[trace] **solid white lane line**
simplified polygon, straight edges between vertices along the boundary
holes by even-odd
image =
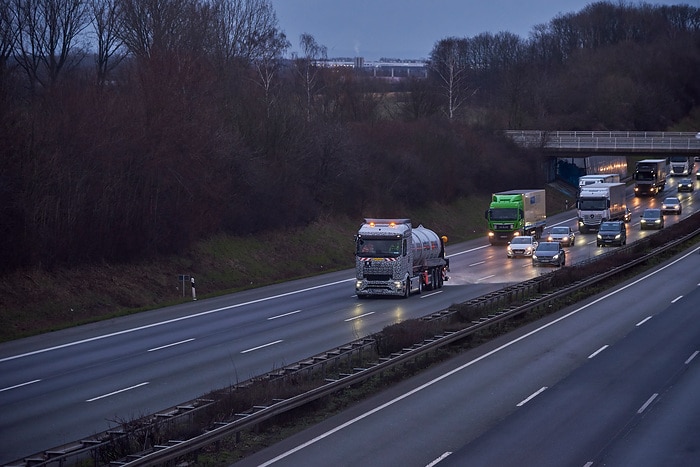
[[[271,320],[272,320],[296,314],[301,312],[301,310],[297,310],[290,312],[279,315],[273,316],[266,319]]]
[[[520,407],[524,405],[546,390],[547,388],[548,387],[543,387],[522,401],[517,404],[517,407]]]
[[[89,399],[86,400],[86,402],[91,402],[114,395],[127,391],[143,386],[149,384],[149,382],[144,382],[139,384],[119,390],[106,394]]]
[[[598,355],[598,354],[610,346],[606,344],[587,357],[590,359],[593,358]]]
[[[355,278],[351,278],[297,290],[273,296],[266,297],[241,303],[205,311],[189,315],[137,327],[84,339],[59,345],[37,350],[0,359],[0,363],[3,362],[47,352],[104,339],[160,326],[224,311],[241,307],[252,304],[264,302],[297,294],[340,284],[346,282],[355,281]]]
[[[652,318],[653,317],[649,316],[645,318],[641,321],[639,322],[634,326],[638,326],[637,327],[642,325]]]
[[[654,393],[640,408],[637,412],[639,414],[641,414],[658,396],[658,393]]]
[[[426,467],[433,467],[438,464],[444,459],[453,453],[449,451],[448,451],[444,453],[436,459],[429,463]]]
[[[369,312],[367,313],[366,313],[359,315],[358,316],[346,319],[343,321],[347,322],[363,318],[364,317],[374,314],[376,312]]]
[[[175,346],[196,340],[194,338],[190,338],[185,340],[169,344],[154,348],[148,350],[148,352],[156,351],[159,350]]]
[[[370,410],[359,415],[354,418],[319,435],[263,463],[259,467],[269,466],[326,438],[393,405],[462,371],[467,368],[544,330],[579,313],[584,310],[641,282],[653,276],[698,251],[698,248],[648,274],[594,300],[574,310],[504,344],[479,356],[472,360],[437,377]]]
[[[282,340],[277,340],[272,342],[255,347],[242,351],[241,352],[242,354],[250,352],[257,350],[283,342]]]
[[[455,253],[448,255],[444,255],[448,258],[449,258],[472,252],[480,249],[487,248],[491,245],[484,245],[482,246],[473,248]]]
[[[12,386],[0,389],[0,392],[2,392],[18,388],[32,384],[42,381],[39,379],[35,379],[37,380],[30,381]]]

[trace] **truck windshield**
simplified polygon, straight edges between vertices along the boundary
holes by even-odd
[[[655,179],[655,174],[652,172],[638,172],[634,175],[636,180],[647,181],[651,181]]]
[[[589,199],[581,198],[579,201],[579,210],[605,210],[607,207],[607,200],[603,198],[597,198]]]
[[[489,211],[490,219],[495,221],[508,220],[514,220],[518,218],[518,209],[514,208],[500,208],[496,209],[490,209]]]
[[[357,241],[357,256],[366,257],[398,257],[401,253],[401,239],[384,239],[362,238]]]

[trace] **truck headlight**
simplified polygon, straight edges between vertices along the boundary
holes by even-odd
[[[404,284],[403,283],[402,281],[394,281],[394,285],[397,290],[398,290],[402,289]]]

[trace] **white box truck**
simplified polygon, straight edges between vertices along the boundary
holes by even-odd
[[[579,178],[579,189],[591,184],[598,183],[620,183],[620,174],[592,174],[590,175],[584,175]]]
[[[577,201],[578,219],[579,232],[584,233],[591,231],[598,231],[601,223],[606,221],[617,220],[625,220],[627,211],[626,200],[626,185],[623,183],[596,183],[582,188]]]

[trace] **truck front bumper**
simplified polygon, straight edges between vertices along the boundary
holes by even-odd
[[[355,290],[358,297],[369,296],[371,295],[376,296],[401,296],[405,295],[405,290],[406,284],[401,281],[369,281],[365,279],[356,279]]]

